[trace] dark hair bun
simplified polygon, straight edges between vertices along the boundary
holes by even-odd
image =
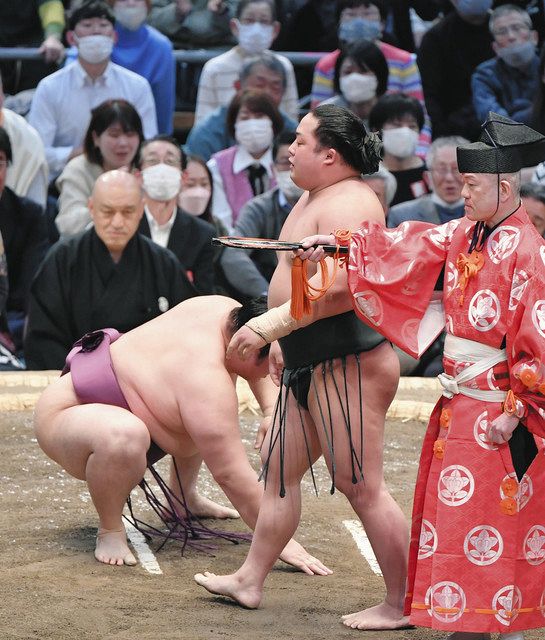
[[[379,164],[382,159],[383,151],[383,144],[378,134],[369,131],[365,137],[364,136],[362,147],[362,157],[364,165],[368,170],[364,173],[375,173],[379,168]]]

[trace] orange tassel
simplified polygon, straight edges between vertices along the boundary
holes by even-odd
[[[340,261],[340,257],[338,251],[333,255],[334,261],[333,273],[329,277],[328,267],[324,258],[319,263],[321,274],[321,287],[316,287],[310,284],[306,268],[304,261],[297,257],[293,259],[291,272],[292,288],[290,311],[291,316],[296,320],[300,320],[303,316],[311,314],[311,302],[316,301],[322,298],[335,281],[336,274]],[[346,264],[346,260],[342,260],[342,264]]]
[[[459,254],[456,265],[460,275],[459,286],[461,293],[459,300],[459,305],[463,306],[465,290],[471,278],[475,276],[484,265],[484,258],[482,253],[478,251],[473,251],[467,256],[462,253]]]
[[[297,257],[295,257],[292,264],[291,277],[292,287],[290,313],[294,319],[299,320],[305,315],[309,315],[311,308],[310,301],[305,294],[305,284],[306,274],[303,260]]]
[[[335,280],[337,270],[339,266],[347,265],[348,256],[340,257],[338,250],[340,246],[348,246],[352,235],[350,231],[338,229],[332,232],[336,239],[336,244],[337,250],[333,257],[334,261],[333,272],[329,278],[328,266],[324,258],[319,263],[321,274],[321,287],[315,287],[310,284],[304,261],[297,257],[293,259],[291,272],[292,290],[290,313],[294,319],[299,320],[305,315],[311,314],[311,302],[316,301],[323,297]]]

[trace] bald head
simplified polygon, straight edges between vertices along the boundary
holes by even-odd
[[[96,232],[99,237],[106,246],[115,262],[119,261],[127,244],[137,231],[144,209],[141,186],[136,177],[124,170],[114,170],[102,174],[96,181],[89,202],[89,208]]]
[[[118,169],[105,172],[99,176],[95,183],[91,197],[94,198],[98,194],[100,198],[105,193],[106,193],[112,188],[120,188],[126,190],[127,192],[136,191],[137,195],[141,197],[141,184],[135,176],[127,171]]]

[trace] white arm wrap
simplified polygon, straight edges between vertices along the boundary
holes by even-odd
[[[289,334],[298,327],[298,321],[291,316],[290,311],[290,300],[281,306],[273,308],[261,315],[250,319],[244,326],[247,326],[264,339],[267,343],[271,343],[276,340]]]

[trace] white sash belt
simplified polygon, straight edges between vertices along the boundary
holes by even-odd
[[[507,396],[507,391],[476,389],[466,386],[466,383],[482,373],[487,371],[497,364],[507,359],[506,349],[498,349],[470,340],[447,333],[445,341],[444,354],[447,358],[457,361],[474,362],[455,377],[444,373],[438,375],[438,379],[443,388],[443,396],[450,398],[459,393],[474,399],[491,402],[503,402]]]

